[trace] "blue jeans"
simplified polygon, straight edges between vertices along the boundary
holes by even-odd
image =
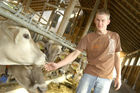
[[[94,76],[93,76],[89,74],[84,74],[81,79],[79,83],[78,88],[77,87],[76,93],[91,93],[92,88],[94,88],[94,93],[109,93],[110,88],[112,80],[108,79],[101,78]]]

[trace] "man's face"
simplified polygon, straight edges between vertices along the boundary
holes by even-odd
[[[107,26],[110,22],[108,15],[104,14],[96,14],[94,21],[94,22],[96,26],[97,30],[104,31],[108,30],[107,29]]]

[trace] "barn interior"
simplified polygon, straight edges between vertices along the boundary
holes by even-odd
[[[115,32],[117,32],[120,36],[122,51],[120,54],[121,55],[122,69],[122,88],[118,91],[114,91],[113,87],[111,87],[110,93],[140,93],[140,0],[0,0],[0,16],[1,14],[0,20],[10,19],[16,22],[29,29],[32,37],[35,42],[41,41],[45,41],[46,39],[50,39],[58,43],[64,47],[63,53],[61,53],[55,61],[63,59],[67,55],[74,50],[76,46],[83,36],[84,37],[87,33],[92,32],[96,30],[95,25],[93,21],[95,13],[98,9],[104,8],[109,10],[111,15],[111,22],[109,26],[108,25],[108,30]],[[47,78],[48,89],[45,93],[75,93],[75,91],[83,71],[87,62],[84,52],[79,58],[69,65],[63,68],[69,73],[64,75],[59,73],[56,71],[57,75],[52,73],[46,74],[46,77],[50,76],[49,79]],[[0,93],[20,93],[25,93],[29,93],[25,90],[15,82],[9,82],[4,84],[0,84]],[[83,65],[82,70],[78,70],[81,65]]]

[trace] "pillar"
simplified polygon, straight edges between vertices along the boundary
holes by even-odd
[[[67,25],[69,21],[70,15],[71,17],[72,11],[73,11],[76,4],[76,1],[78,0],[70,0],[70,2],[67,8],[64,13],[64,16],[57,31],[57,34],[61,36],[63,36],[64,33]]]

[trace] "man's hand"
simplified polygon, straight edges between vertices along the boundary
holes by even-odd
[[[119,90],[121,86],[121,78],[116,78],[114,82],[114,84],[115,90]]]
[[[58,67],[57,63],[51,62],[49,63],[44,66],[45,70],[50,71],[58,69]]]

